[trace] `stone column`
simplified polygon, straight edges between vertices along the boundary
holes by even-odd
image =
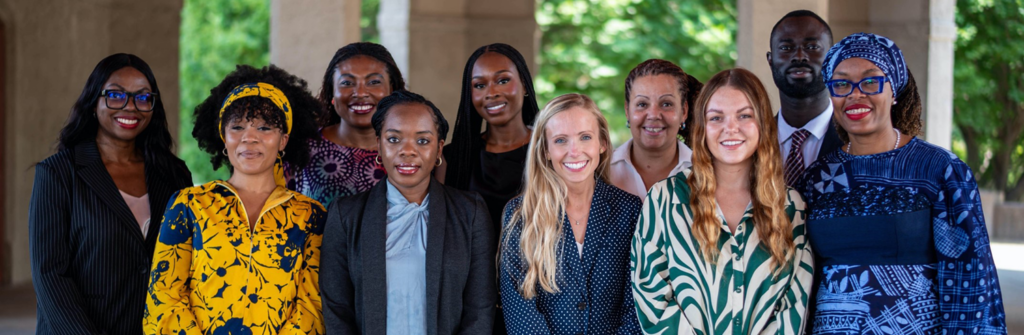
[[[359,41],[360,35],[361,0],[271,0],[270,39],[270,62],[306,80],[312,93],[320,89],[325,69],[336,51],[346,44]]]
[[[802,9],[810,10],[816,13],[828,22],[830,0],[737,0],[738,15],[737,50],[738,55],[736,65],[748,69],[758,76],[765,87],[770,97],[773,109],[777,111],[780,106],[778,91],[773,81],[770,68],[767,61],[766,54],[770,49],[770,31],[777,21],[790,11]]]
[[[472,52],[478,47],[495,42],[507,43],[517,48],[536,73],[535,59],[538,48],[539,34],[534,16],[535,4],[530,0],[513,0],[509,1],[491,0],[382,0],[378,23],[382,44],[389,49],[402,71],[410,90],[421,94],[436,104],[453,127],[461,94],[462,77],[465,63]]]
[[[955,21],[956,0],[930,0],[929,17],[930,17],[928,51],[929,59],[928,63],[927,99],[924,107],[925,139],[929,142],[947,149],[951,148],[953,125],[954,48],[957,35],[957,29]]]

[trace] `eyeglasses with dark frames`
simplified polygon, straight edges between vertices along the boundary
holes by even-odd
[[[125,108],[127,105],[129,100],[132,100],[137,110],[143,112],[147,112],[152,111],[156,103],[159,94],[152,92],[137,92],[139,93],[128,92],[121,90],[103,90],[99,96],[104,98],[107,108],[120,110]]]
[[[875,95],[881,93],[884,89],[884,83],[888,81],[887,77],[881,76],[874,76],[864,78],[857,82],[853,82],[845,79],[838,79],[825,82],[830,92],[831,96],[836,97],[846,97],[853,93],[854,88],[859,89],[864,95]]]

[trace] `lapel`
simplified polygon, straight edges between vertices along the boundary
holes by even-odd
[[[364,309],[363,334],[386,334],[387,304],[386,249],[387,178],[386,177],[370,189],[361,220],[357,223],[359,234],[362,274],[362,305]]]
[[[439,315],[450,315],[447,310],[439,311],[447,305],[441,304],[441,285],[446,232],[446,224],[448,220],[446,197],[444,186],[435,179],[431,178],[428,194],[429,199],[428,210],[426,264],[426,274],[427,334],[437,334]]]
[[[140,241],[144,241],[142,234],[135,219],[105,167],[102,161],[95,142],[87,142],[75,146],[75,162],[77,166],[76,175],[84,181],[95,195],[99,198],[118,219],[118,224],[132,232]]]
[[[828,154],[836,150],[842,146],[843,142],[839,137],[837,132],[835,128],[836,126],[833,120],[827,127],[827,131],[825,135],[816,160],[820,160]]]
[[[604,236],[610,223],[610,211],[604,197],[604,188],[608,186],[599,178],[596,183],[588,217],[588,221],[584,237],[583,256],[579,257],[571,225],[566,215],[563,219],[563,229],[567,232],[564,236],[567,243],[564,243],[563,254],[570,256],[562,261],[567,265],[565,275],[579,287],[590,288],[589,281],[599,255],[604,246]]]
[[[150,164],[146,164],[146,181],[150,204],[150,215],[151,219],[149,228],[146,237],[146,244],[148,249],[155,245],[155,242],[158,236],[164,212],[172,194],[177,191],[176,186],[169,183],[164,176],[160,176],[157,170],[150,168]]]

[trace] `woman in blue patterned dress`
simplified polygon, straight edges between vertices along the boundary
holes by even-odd
[[[914,80],[898,47],[889,38],[857,32],[829,49],[822,73],[831,94],[837,131],[846,144],[810,166],[798,185],[808,202],[808,232],[820,264],[820,280],[815,299],[817,307],[813,320],[813,334],[1006,334],[1005,315],[976,183],[970,168],[952,153],[915,137],[920,134],[922,106]]]
[[[581,94],[566,94],[553,99],[539,115],[528,149],[523,194],[509,202],[505,209],[499,259],[500,294],[507,331],[512,334],[636,334],[640,331],[630,289],[629,247],[641,203],[638,197],[609,184],[606,179],[611,153],[607,122],[591,99]]]
[[[392,56],[385,47],[375,43],[357,42],[338,49],[326,70],[318,97],[324,109],[323,116],[326,125],[309,141],[310,153],[310,163],[303,169],[291,167],[286,169],[287,187],[312,198],[326,206],[335,198],[353,195],[370,189],[386,175],[384,168],[374,161],[378,155],[376,137],[370,121],[379,101],[393,92],[406,89],[404,79]]]

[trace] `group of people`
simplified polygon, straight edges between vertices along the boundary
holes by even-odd
[[[780,93],[781,110],[772,110],[766,90],[756,76],[741,67],[722,71],[702,83],[668,60],[650,59],[632,68],[625,81],[625,114],[631,139],[613,149],[607,121],[591,98],[577,93],[554,97],[541,110],[527,63],[516,49],[502,43],[479,47],[466,62],[458,113],[448,145],[449,122],[431,101],[408,90],[394,59],[382,45],[360,42],[341,47],[328,64],[319,93],[313,97],[306,82],[272,65],[260,69],[240,64],[195,108],[192,134],[215,168],[227,165],[231,178],[193,186],[186,164],[174,156],[163,103],[152,69],[135,55],[115,54],[96,65],[58,138],[57,153],[37,164],[30,210],[31,256],[40,334],[486,334],[1005,334],[1005,316],[977,187],[970,169],[952,153],[917,138],[921,131],[922,101],[899,48],[886,37],[858,32],[835,43],[827,23],[810,11],[793,11],[773,26],[767,60]]]

